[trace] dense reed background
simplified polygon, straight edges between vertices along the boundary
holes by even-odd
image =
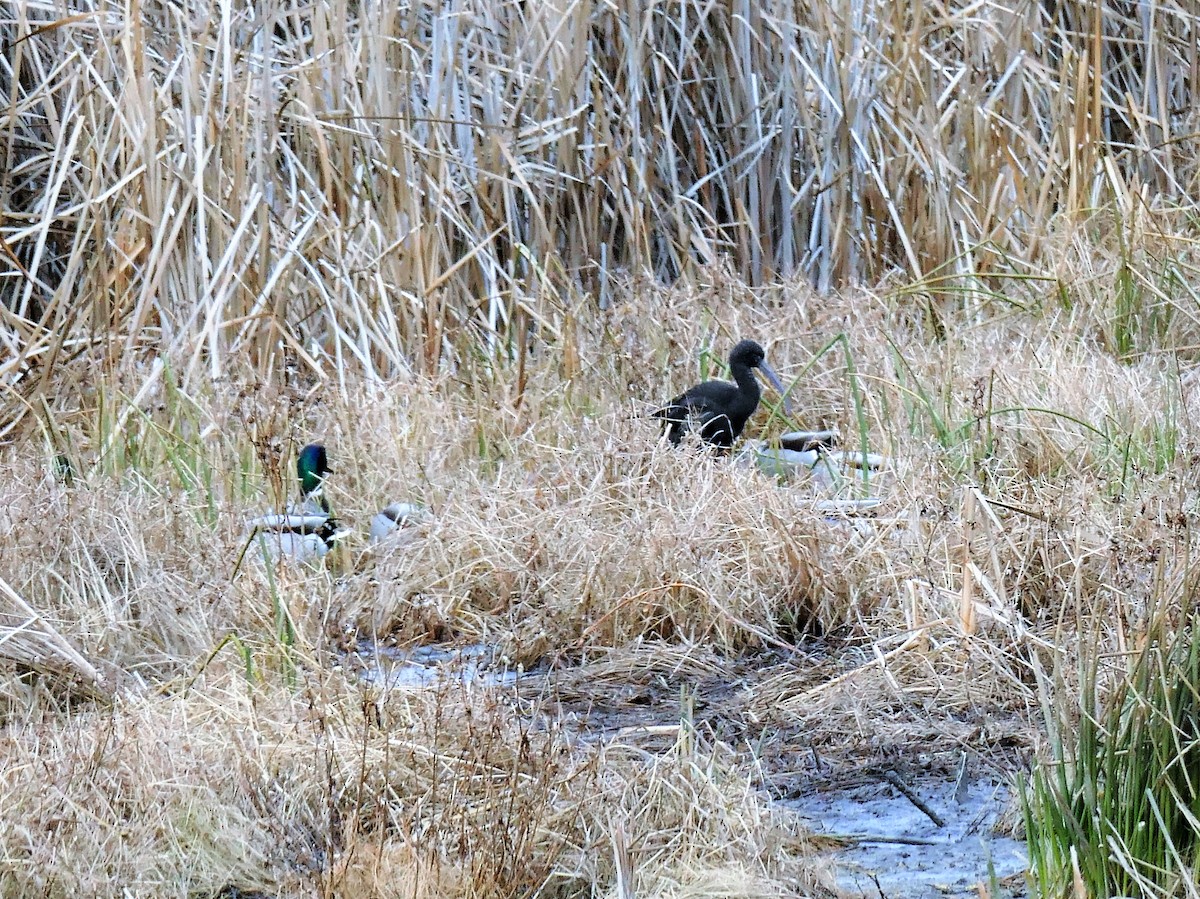
[[[1009,278],[1064,276],[1064,233],[1112,254],[1136,254],[1150,231],[1159,265],[1195,209],[1198,59],[1195,17],[1184,6],[1083,3],[925,6],[905,3],[481,2],[188,4],[7,2],[1,7],[0,188],[4,360],[0,377],[29,400],[63,364],[161,354],[187,379],[250,365],[263,374],[291,364],[314,373],[433,371],[471,345],[519,351],[518,333],[567,342],[578,319],[608,305],[626,275],[672,280],[717,263],[751,285],[800,275],[822,290],[889,279],[978,302]]]

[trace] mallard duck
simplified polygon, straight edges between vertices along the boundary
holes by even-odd
[[[827,453],[837,446],[838,438],[833,431],[798,431],[783,434],[775,441],[753,441],[748,444],[747,450],[761,471],[769,475],[785,479],[813,469]]]
[[[754,340],[742,340],[735,345],[729,356],[729,367],[733,382],[710,380],[692,387],[652,414],[665,421],[667,437],[673,445],[679,445],[687,433],[697,433],[704,442],[721,450],[727,450],[740,435],[746,423],[756,410],[761,397],[761,389],[751,370],[758,368],[783,397],[784,409],[789,411],[785,389],[774,372],[766,362],[764,349]]]
[[[259,542],[266,558],[273,560],[283,557],[309,562],[320,560],[328,553],[341,533],[323,494],[324,481],[329,472],[326,449],[321,443],[311,443],[302,449],[297,459],[297,473],[301,494],[300,502],[289,502],[283,514],[272,513],[253,519],[250,523],[252,529],[251,540]]]
[[[423,508],[412,503],[398,502],[389,505],[372,517],[369,535],[371,544],[379,544],[399,531],[419,525],[429,520],[430,514]]]
[[[321,560],[347,532],[339,526],[323,493],[324,480],[330,472],[326,448],[322,444],[312,443],[302,449],[297,459],[297,475],[301,494],[299,502],[289,502],[283,514],[271,513],[250,520],[251,532],[247,545],[258,541],[266,558],[271,561],[284,557],[312,563]],[[420,506],[409,503],[392,503],[372,517],[370,528],[371,544],[381,543],[401,529],[408,529],[429,519],[429,513]]]
[[[782,434],[776,442],[755,441],[748,445],[747,452],[759,468],[765,473],[783,480],[811,473],[820,481],[830,486],[861,475],[864,470],[870,473],[877,472],[887,465],[886,458],[876,453],[847,452],[836,449],[839,441],[836,433],[829,431],[799,431]]]

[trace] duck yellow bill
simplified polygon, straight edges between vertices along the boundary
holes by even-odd
[[[775,388],[782,398],[782,405],[785,412],[790,415],[792,411],[786,393],[786,389],[776,374],[764,360],[757,366],[771,385]]]

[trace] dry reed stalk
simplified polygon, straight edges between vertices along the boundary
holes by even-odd
[[[59,17],[52,4],[17,4],[0,21],[6,48],[0,201],[4,308],[0,377],[34,402],[61,365],[114,365],[121,354],[162,354],[191,386],[249,363],[259,375],[284,377],[294,363],[311,376],[383,378],[464,361],[469,345],[516,357],[529,336],[557,341],[594,294],[609,302],[624,272],[702,279],[702,266],[724,263],[749,284],[801,273],[823,289],[905,273],[935,317],[1022,302],[1019,278],[1058,275],[1063,240],[1112,254],[1161,297],[1154,311],[1101,315],[1122,355],[1130,327],[1167,334],[1166,322],[1189,314],[1160,287],[1162,237],[1173,255],[1190,258],[1185,232],[1195,169],[1191,13],[1173,5],[1144,18],[1117,7],[947,8],[932,22],[922,12],[876,4],[841,14],[774,3],[741,6],[562,3],[523,8],[470,1],[451,13],[428,1],[376,16],[340,2],[304,10],[276,0],[239,13],[201,3],[186,19],[153,5]],[[1178,342],[1196,344],[1193,322]]]
[[[82,680],[88,692],[94,690],[101,695],[102,677],[94,666],[85,658],[5,581],[0,577],[0,595],[12,606],[16,616],[9,614],[4,617],[11,619],[19,615],[23,620],[6,622],[0,630],[0,654],[6,659],[37,670],[44,670],[60,674],[72,674]]]

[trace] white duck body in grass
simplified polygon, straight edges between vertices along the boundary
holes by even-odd
[[[325,447],[317,442],[303,447],[297,459],[297,473],[301,491],[300,503],[290,502],[283,514],[270,513],[251,520],[251,540],[259,544],[266,559],[272,562],[283,557],[305,562],[316,562],[326,556],[341,533],[323,495],[323,482],[329,471]]]
[[[838,438],[833,431],[798,431],[781,435],[772,445],[763,441],[751,442],[743,452],[743,459],[753,462],[761,471],[783,483],[804,478],[821,491],[837,494],[849,483],[867,477],[876,478],[887,466],[888,460],[879,454],[837,450]],[[826,509],[861,510],[873,508],[882,501],[876,496],[863,499],[833,499],[817,505]]]
[[[389,505],[372,517],[369,534],[371,544],[381,544],[400,531],[404,531],[410,540],[414,532],[410,529],[427,522],[430,518],[429,512],[417,504],[398,502]]]

